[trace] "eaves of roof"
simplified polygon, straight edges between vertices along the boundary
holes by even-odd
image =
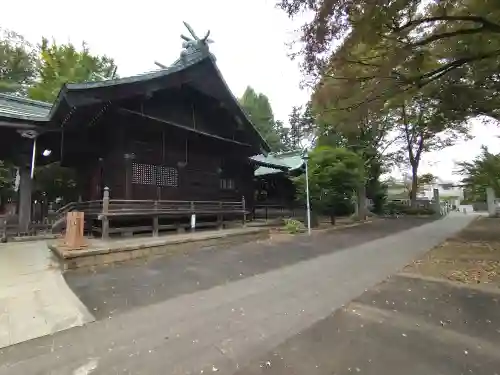
[[[256,176],[261,176],[283,172],[283,170],[290,171],[298,170],[303,167],[304,161],[299,151],[292,151],[294,152],[276,153],[271,153],[266,156],[261,154],[252,157],[253,161],[259,162],[264,165],[258,168],[257,168],[254,174]]]
[[[55,118],[57,113],[67,111],[67,106],[62,107],[61,105],[64,101],[72,108],[71,101],[66,99],[73,93],[82,93],[91,92],[96,89],[111,87],[116,87],[149,81],[168,76],[180,72],[205,60],[209,60],[224,88],[229,95],[227,96],[234,114],[243,122],[245,126],[260,146],[259,147],[264,154],[270,151],[270,147],[252,123],[236,98],[229,88],[215,62],[215,59],[211,53],[207,53],[196,51],[183,60],[181,58],[168,68],[135,76],[113,79],[80,83],[70,83],[64,84],[60,90],[56,99],[53,104],[46,103],[4,94],[0,94],[0,117],[4,116],[14,122],[18,121],[33,122],[35,121],[50,122]]]
[[[14,120],[18,120],[30,122],[43,121],[49,121],[49,113],[52,106],[51,104],[43,102],[20,97],[8,94],[0,93],[0,116],[6,118],[11,118]]]

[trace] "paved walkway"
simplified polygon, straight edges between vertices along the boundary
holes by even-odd
[[[273,240],[261,240],[237,245],[204,247],[200,250],[175,251],[167,256],[143,258],[111,265],[84,269],[70,270],[64,273],[65,280],[73,291],[97,319],[107,319],[127,311],[157,303],[179,296],[222,285],[328,254],[350,247],[358,245],[427,223],[431,220],[424,218],[404,218],[388,221],[378,220],[365,224],[336,231],[329,235],[322,233],[310,237],[306,235],[298,236],[276,235]]]
[[[67,286],[59,270],[52,265],[51,254],[44,241],[36,242],[8,243],[0,245],[0,348],[83,324],[94,319]]]
[[[332,375],[372,374],[377,375],[417,375],[428,374],[455,375],[459,374],[492,375],[500,373],[500,322],[498,314],[500,307],[500,290],[471,289],[467,286],[441,280],[436,282],[416,277],[395,276],[369,290],[349,304],[281,344],[248,365],[239,369],[237,375]]]
[[[214,372],[232,374],[248,362],[264,354],[288,338],[306,329],[404,265],[412,259],[467,225],[474,216],[452,214],[448,218],[387,237],[354,247],[206,290],[184,295],[147,307],[134,310],[115,317],[4,349],[0,353],[0,374],[77,374],[81,373],[104,374],[126,373],[131,374],[197,374]]]

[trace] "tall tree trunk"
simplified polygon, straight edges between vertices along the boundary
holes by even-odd
[[[366,220],[367,215],[366,194],[366,186],[364,182],[359,185],[358,189],[357,194],[358,215],[357,216],[358,220]]]
[[[418,182],[418,173],[417,175],[418,169],[418,165],[412,165],[412,181],[411,186],[410,197],[411,207],[415,208],[417,204],[416,200],[417,196]]]

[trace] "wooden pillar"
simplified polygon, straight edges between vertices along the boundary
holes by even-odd
[[[135,154],[131,153],[127,153],[124,155],[125,181],[125,190],[124,192],[126,201],[127,200],[131,200],[132,198],[132,177],[133,161],[135,158]]]
[[[109,208],[110,196],[108,187],[105,187],[104,190],[103,198],[102,213],[101,217],[102,223],[102,239],[108,239],[109,237],[109,217],[108,219]]]
[[[19,222],[19,232],[27,233],[28,231],[31,220],[31,208],[32,182],[30,169],[26,167],[21,167],[18,169],[20,178],[19,191],[19,210],[18,214]]]
[[[243,196],[242,199],[242,203],[243,217],[242,222],[243,226],[246,226],[246,215],[247,217],[246,211],[246,207],[245,196]]]
[[[159,219],[157,215],[158,206],[158,202],[156,200],[154,203],[154,211],[155,211],[153,219],[153,231],[152,233],[154,237],[160,236],[159,235]]]
[[[217,216],[217,228],[219,229],[223,229],[223,214],[222,209],[223,211],[222,203],[220,200],[219,205],[219,212]]]

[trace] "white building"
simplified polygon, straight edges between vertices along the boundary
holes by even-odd
[[[460,201],[464,199],[464,195],[463,188],[458,185],[454,182],[441,180],[442,179],[437,178],[435,182],[431,184],[425,184],[419,187],[417,195],[417,198],[423,199],[427,199],[432,200],[434,195],[433,190],[438,189],[441,202],[442,201],[448,201],[451,205],[460,206]]]

